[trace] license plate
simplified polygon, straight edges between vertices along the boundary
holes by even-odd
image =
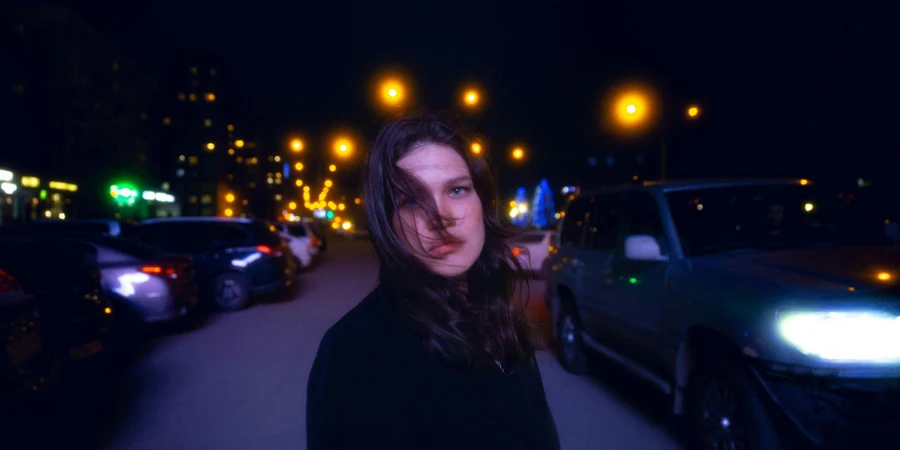
[[[77,361],[99,353],[103,348],[103,344],[99,341],[93,341],[88,343],[70,350],[70,357],[73,361]]]
[[[8,358],[13,365],[17,365],[38,353],[42,348],[40,336],[37,332],[33,332],[27,334],[6,346],[6,350]]]

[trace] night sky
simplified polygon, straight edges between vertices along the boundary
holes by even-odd
[[[350,125],[371,139],[380,120],[368,105],[370,77],[374,70],[391,65],[403,66],[416,83],[417,105],[430,108],[452,108],[460,84],[473,79],[486,87],[488,106],[471,128],[489,136],[494,147],[521,141],[531,150],[527,166],[503,172],[506,194],[519,184],[533,185],[544,175],[554,184],[572,181],[565,175],[585,163],[587,156],[622,153],[622,147],[598,130],[601,95],[617,80],[642,79],[653,83],[662,96],[666,114],[676,114],[689,101],[703,105],[703,123],[677,132],[670,158],[672,176],[804,176],[848,183],[862,176],[893,183],[900,156],[896,129],[900,72],[896,57],[898,34],[890,20],[898,8],[883,2],[689,2],[638,0],[602,2],[490,1],[421,2],[200,2],[69,2],[156,76],[165,77],[166,57],[181,50],[206,50],[224,55],[231,65],[231,78],[240,90],[240,112],[262,124],[269,143],[275,145],[291,130],[320,135],[335,125]]]

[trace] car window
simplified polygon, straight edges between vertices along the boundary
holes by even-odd
[[[585,247],[597,250],[614,250],[619,237],[620,229],[619,231],[620,196],[612,194],[604,194],[597,196],[590,206],[590,221],[586,232],[585,243]]]
[[[85,235],[78,238],[103,247],[108,249],[135,257],[139,259],[147,259],[156,256],[158,252],[153,248],[145,244],[127,239],[93,235]]]
[[[583,242],[583,237],[585,225],[589,212],[588,210],[591,198],[586,197],[575,198],[569,207],[562,225],[560,239],[560,245],[570,244],[576,246],[581,246]]]
[[[650,193],[641,191],[626,192],[622,197],[622,217],[621,215],[623,237],[630,235],[648,235],[660,238],[664,235],[662,220],[659,211],[659,206],[656,200]]]
[[[240,226],[228,223],[215,223],[214,225],[215,241],[216,245],[225,246],[244,246],[252,244],[252,242],[250,234]]]
[[[287,226],[287,230],[289,235],[296,237],[307,237],[308,235],[305,225],[301,224],[292,224]]]

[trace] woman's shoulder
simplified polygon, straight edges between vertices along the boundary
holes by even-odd
[[[370,293],[356,306],[352,309],[327,330],[320,345],[320,352],[325,351],[338,353],[344,356],[359,355],[373,355],[395,346],[400,341],[406,341],[409,337],[402,322],[391,311],[386,297],[382,289],[376,288]]]

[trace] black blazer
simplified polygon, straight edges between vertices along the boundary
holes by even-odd
[[[547,403],[539,370],[523,368],[512,374],[505,374],[500,371],[464,371],[451,368],[427,352],[422,342],[391,309],[381,290],[377,289],[327,331],[321,343],[309,378],[306,417],[308,450],[356,450],[360,449],[413,450],[449,449],[456,450],[552,450],[560,448],[556,427]]]

